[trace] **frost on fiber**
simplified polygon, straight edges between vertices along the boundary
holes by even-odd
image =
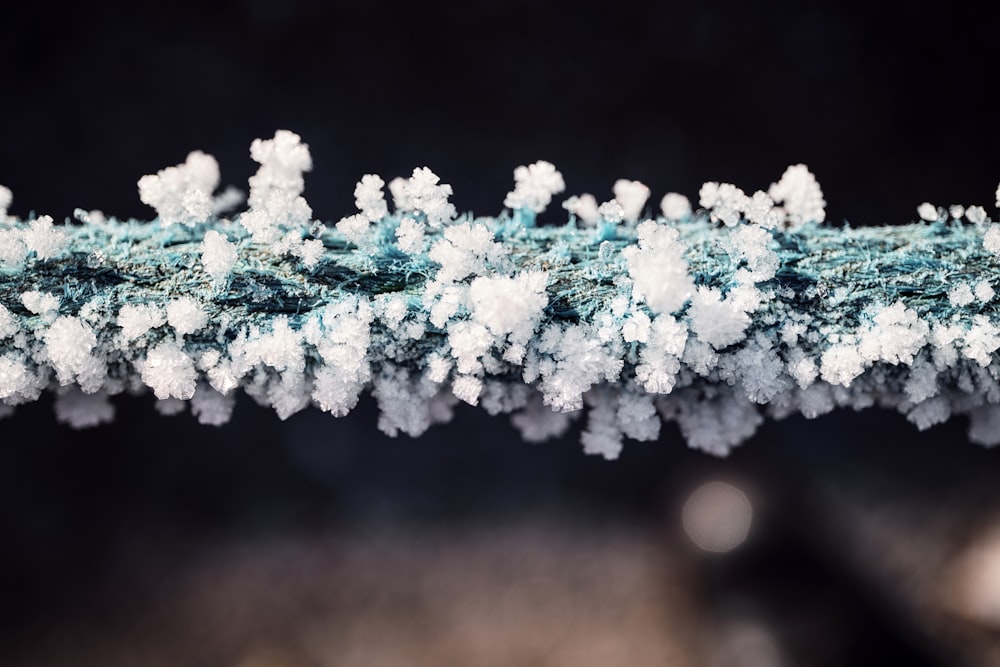
[[[817,417],[838,407],[895,406],[921,429],[959,414],[971,416],[970,439],[987,444],[1000,443],[1000,383],[996,360],[1000,344],[1000,318],[991,279],[1000,241],[982,206],[920,207],[923,222],[892,228],[833,229],[814,224],[825,219],[823,194],[808,168],[795,164],[765,192],[712,181],[700,188],[697,211],[683,194],[669,193],[659,202],[663,217],[640,222],[651,192],[638,181],[618,180],[608,202],[584,194],[563,201],[572,223],[562,227],[525,225],[566,188],[560,173],[544,160],[517,169],[505,212],[496,218],[456,217],[451,187],[425,166],[387,184],[397,210],[390,213],[382,177],[366,173],[354,186],[356,210],[331,227],[315,222],[302,193],[312,162],[307,145],[295,133],[279,130],[272,139],[253,141],[251,155],[260,167],[249,182],[248,209],[229,221],[212,216],[221,207],[215,160],[201,153],[144,180],[143,195],[160,217],[150,224],[123,223],[96,212],[74,214],[81,224],[57,225],[47,216],[21,221],[0,215],[0,414],[52,390],[57,419],[74,427],[95,426],[113,418],[113,395],[150,390],[162,414],[191,413],[201,424],[220,425],[229,420],[239,388],[284,419],[311,405],[337,416],[348,413],[367,390],[380,407],[379,427],[388,434],[418,435],[434,424],[448,422],[459,402],[480,406],[491,415],[507,414],[526,441],[560,436],[577,423],[585,451],[614,459],[628,440],[656,440],[663,421],[676,421],[691,446],[721,455],[751,436],[765,415]],[[935,255],[940,272],[898,271],[915,247]],[[99,278],[86,284],[64,279],[84,264]],[[199,223],[181,231],[166,228],[176,222]]]

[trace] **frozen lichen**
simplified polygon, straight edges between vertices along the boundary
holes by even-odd
[[[585,452],[615,459],[628,442],[658,439],[663,422],[675,421],[691,446],[722,456],[753,434],[765,417],[781,418],[797,412],[810,419],[842,407],[894,406],[921,430],[957,415],[969,415],[971,440],[998,444],[1000,319],[992,279],[1000,249],[1000,234],[980,206],[918,207],[919,222],[893,228],[857,229],[822,226],[825,202],[817,181],[804,165],[793,165],[765,191],[711,181],[700,188],[698,211],[684,195],[670,192],[660,200],[660,216],[647,220],[650,189],[638,181],[615,181],[611,201],[580,194],[562,202],[569,224],[533,224],[566,186],[560,173],[547,161],[520,167],[498,217],[459,216],[450,200],[453,190],[426,166],[387,183],[395,209],[390,211],[382,177],[366,173],[353,187],[356,208],[328,227],[315,220],[302,194],[312,157],[299,135],[282,130],[250,146],[259,170],[250,179],[247,209],[226,220],[217,215],[241,199],[235,191],[215,197],[219,165],[203,152],[141,181],[141,199],[155,207],[159,219],[145,224],[78,210],[75,223],[60,226],[46,216],[19,221],[0,213],[0,407],[5,410],[53,391],[57,419],[74,427],[94,427],[113,418],[115,395],[150,390],[162,415],[189,411],[200,423],[219,426],[230,419],[239,389],[284,419],[310,406],[343,416],[369,391],[380,409],[378,427],[388,434],[419,435],[467,404],[509,419],[527,441],[559,436],[576,424]]]

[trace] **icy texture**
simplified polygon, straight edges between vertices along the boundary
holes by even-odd
[[[253,141],[250,155],[261,165],[249,184],[248,209],[229,219],[219,219],[218,167],[210,156],[193,152],[187,162],[143,179],[143,200],[157,208],[158,222],[122,222],[96,211],[75,213],[81,224],[57,225],[47,216],[22,221],[0,217],[0,404],[6,409],[53,391],[57,420],[75,427],[94,427],[113,418],[115,394],[150,391],[161,414],[189,413],[202,424],[218,426],[229,421],[239,389],[284,419],[311,406],[341,417],[369,392],[381,410],[378,427],[390,435],[418,435],[468,404],[509,419],[526,441],[537,442],[577,428],[585,451],[610,459],[619,456],[628,440],[657,440],[665,422],[674,422],[691,446],[722,456],[752,435],[765,417],[820,416],[840,407],[897,408],[920,430],[962,414],[970,417],[970,440],[990,445],[1000,443],[1000,308],[994,289],[1000,233],[981,206],[919,206],[920,222],[893,228],[824,228],[824,195],[806,166],[795,165],[765,191],[710,181],[700,188],[698,211],[684,195],[669,193],[660,200],[661,217],[644,220],[651,192],[643,183],[619,179],[608,202],[581,194],[562,201],[571,224],[539,226],[532,223],[566,186],[556,168],[543,160],[515,170],[515,185],[503,202],[509,210],[492,219],[458,214],[450,199],[453,189],[425,166],[390,182],[391,211],[382,176],[363,174],[352,190],[357,208],[329,227],[314,221],[302,193],[312,157],[298,135],[280,129],[272,139]]]

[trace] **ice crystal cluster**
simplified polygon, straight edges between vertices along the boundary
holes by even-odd
[[[818,416],[838,408],[895,407],[921,430],[960,414],[969,416],[971,440],[990,445],[1000,443],[1000,318],[994,290],[1000,253],[1000,231],[982,206],[920,204],[915,223],[863,229],[826,225],[824,193],[805,165],[791,165],[775,183],[749,194],[731,183],[705,182],[694,206],[683,194],[667,193],[653,210],[650,189],[638,180],[617,180],[606,199],[579,192],[561,201],[569,219],[563,224],[541,224],[539,218],[567,188],[561,173],[547,161],[517,167],[499,215],[479,218],[455,210],[451,188],[426,166],[387,182],[375,174],[361,175],[353,190],[357,211],[328,226],[316,221],[303,193],[312,162],[308,146],[293,132],[280,130],[272,138],[254,140],[249,153],[260,166],[249,182],[245,211],[231,214],[245,199],[234,187],[216,194],[222,178],[215,158],[195,150],[180,164],[138,179],[138,197],[156,211],[153,222],[123,221],[83,210],[59,226],[46,215],[23,221],[8,215],[13,195],[0,185],[0,415],[52,389],[57,419],[76,427],[94,426],[114,417],[113,395],[151,392],[164,415],[189,410],[203,424],[227,423],[240,389],[284,419],[310,406],[341,417],[368,391],[380,407],[379,429],[414,436],[450,418],[458,402],[481,407],[492,415],[507,413],[526,441],[558,437],[579,420],[584,451],[615,459],[626,440],[655,441],[664,422],[675,421],[690,445],[721,456],[752,435],[765,417]]]

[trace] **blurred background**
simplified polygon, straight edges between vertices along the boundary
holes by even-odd
[[[575,432],[545,445],[525,445],[508,425],[470,408],[420,439],[389,439],[378,433],[370,400],[339,421],[310,410],[285,421],[243,399],[225,428],[200,427],[189,414],[161,417],[148,398],[118,400],[115,423],[79,433],[54,423],[50,399],[20,409],[0,424],[0,665],[190,665],[254,667],[349,665],[1000,665],[1000,458],[968,442],[960,420],[920,432],[898,415],[871,411],[770,423],[725,461],[689,451],[673,426],[656,443],[630,444],[614,464],[582,455]],[[318,218],[334,221],[352,210],[354,182],[369,171],[390,178],[427,164],[453,186],[458,210],[496,214],[517,165],[546,158],[563,170],[569,193],[608,197],[615,178],[640,179],[653,189],[653,205],[668,189],[695,196],[706,179],[765,189],[791,163],[806,162],[824,187],[829,221],[854,225],[910,222],[920,202],[992,205],[1000,173],[994,22],[955,7],[904,10],[842,2],[756,6],[735,2],[555,4],[528,0],[411,3],[248,0],[224,3],[81,3],[57,9],[39,2],[3,9],[0,24],[0,182],[14,190],[13,213],[69,216],[76,206],[122,217],[152,215],[138,200],[135,181],[201,148],[220,159],[224,184],[243,186],[254,169],[248,143],[284,127],[302,134],[315,160],[305,193]],[[729,553],[699,551],[681,528],[681,507],[694,489],[708,480],[723,480],[744,492],[754,512],[748,540]]]

